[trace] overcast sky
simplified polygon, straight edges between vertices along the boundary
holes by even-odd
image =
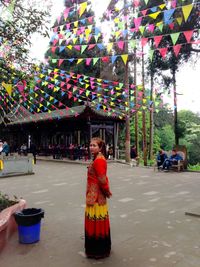
[[[194,68],[189,64],[185,64],[180,70],[177,74],[177,92],[184,95],[178,95],[178,110],[182,109],[186,109],[190,110],[194,112],[200,112],[200,91],[198,78],[200,74],[200,62],[197,63]],[[49,41],[49,37],[45,39],[38,35],[35,35],[32,40],[33,44],[31,51],[31,57],[36,58],[43,61],[44,57],[44,54],[47,49]],[[53,9],[52,16],[52,25],[55,20],[61,13],[64,9],[63,0],[55,0],[53,6],[52,11]],[[92,0],[94,8],[95,8],[96,14],[100,16],[107,6],[110,0]],[[169,101],[172,106],[173,104],[173,97]]]

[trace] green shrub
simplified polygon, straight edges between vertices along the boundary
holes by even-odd
[[[6,194],[2,194],[0,191],[0,212],[4,209],[13,205],[19,202],[18,198],[15,196],[14,195],[14,199],[10,199],[8,195]]]

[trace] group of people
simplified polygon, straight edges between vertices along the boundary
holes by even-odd
[[[179,160],[183,160],[183,158],[177,153],[176,149],[173,149],[172,152],[171,156],[169,158],[166,153],[163,149],[164,148],[160,148],[159,152],[157,156],[157,165],[158,169],[165,170],[165,171],[169,171],[170,167],[173,165],[177,165]]]

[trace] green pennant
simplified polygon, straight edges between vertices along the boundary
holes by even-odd
[[[163,28],[164,24],[162,23],[163,24],[159,24],[158,27],[161,32],[163,31]]]
[[[81,54],[85,51],[88,46],[89,45],[82,45],[81,48]]]
[[[93,66],[96,64],[99,59],[100,58],[93,58]]]
[[[170,34],[173,44],[174,45],[175,45],[179,37],[180,33],[181,32],[176,32],[178,33],[174,33]]]
[[[57,63],[57,59],[51,59],[52,63]]]
[[[149,52],[149,57],[151,61],[153,60],[154,50],[150,49]]]
[[[142,35],[144,34],[145,28],[147,26],[140,26],[139,29]]]
[[[136,46],[136,40],[130,40],[130,42],[129,43],[131,48],[135,48]]]

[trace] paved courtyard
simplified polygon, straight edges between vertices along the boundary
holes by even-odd
[[[23,245],[18,243],[17,233],[13,236],[0,256],[0,266],[5,267],[58,267],[79,267],[99,265],[121,267],[125,266],[129,267],[200,267],[200,221],[199,217],[186,216],[184,212],[196,211],[200,213],[200,174],[187,172],[179,173],[169,173],[155,172],[149,168],[139,168],[117,163],[109,163],[108,170],[113,197],[109,201],[112,241],[112,253],[109,258],[98,261],[85,258],[84,253],[84,216],[86,177],[87,170],[86,165],[37,161],[37,165],[34,167],[35,175],[5,178],[0,180],[0,191],[25,198],[29,207],[37,207],[45,209],[45,217],[42,221],[41,232],[41,241],[36,244]]]

